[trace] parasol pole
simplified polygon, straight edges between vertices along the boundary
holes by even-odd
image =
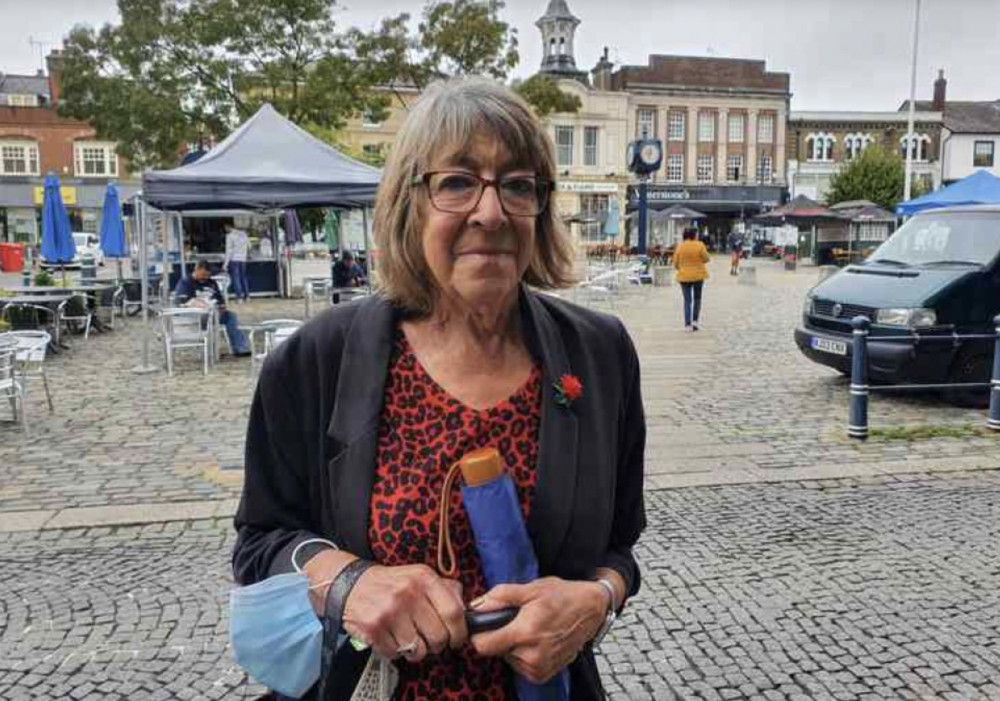
[[[150,345],[150,335],[148,309],[149,302],[148,291],[147,228],[145,224],[145,204],[140,197],[136,197],[135,207],[140,246],[139,250],[142,310],[143,318],[143,351],[142,364],[131,369],[133,374],[147,374],[157,371],[149,362]]]

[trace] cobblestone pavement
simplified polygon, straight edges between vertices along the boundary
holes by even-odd
[[[638,550],[644,569],[644,586],[608,639],[598,660],[612,700],[704,699],[857,701],[894,699],[994,701],[1000,697],[1000,472],[661,490],[649,494],[650,527]],[[0,699],[238,699],[261,692],[233,666],[226,644],[226,592],[230,585],[227,563],[233,536],[228,519],[129,527],[0,534]]]
[[[757,286],[738,285],[717,258],[705,294],[702,332],[683,333],[679,288],[629,290],[607,308],[623,317],[640,351],[649,433],[647,468],[650,528],[639,546],[647,584],[616,630],[600,661],[613,699],[952,699],[1000,701],[1000,540],[1000,437],[981,431],[985,412],[950,407],[935,396],[875,396],[870,413],[873,427],[930,428],[935,437],[849,441],[845,436],[848,391],[844,378],[801,357],[792,339],[803,295],[818,277],[815,268],[788,273],[771,261],[759,261]],[[239,492],[245,422],[254,383],[248,361],[225,359],[204,379],[193,353],[180,361],[176,376],[131,374],[141,360],[142,327],[133,320],[109,334],[70,339],[73,349],[47,363],[57,410],[50,415],[36,386],[30,388],[31,433],[0,424],[0,699],[239,698],[260,692],[234,667],[225,644],[231,511]],[[304,315],[302,300],[258,300],[234,308],[244,323]],[[152,361],[163,358],[154,341]]]
[[[702,331],[692,334],[682,331],[680,291],[676,286],[626,293],[614,306],[633,334],[641,357],[649,433],[647,468],[650,487],[752,482],[951,469],[1000,468],[1000,438],[982,430],[986,412],[949,407],[937,396],[875,396],[870,411],[872,426],[950,426],[956,435],[912,441],[878,440],[859,443],[846,439],[847,383],[837,373],[802,358],[792,339],[804,292],[818,278],[815,268],[786,273],[774,261],[760,261],[757,286],[740,285],[725,273],[725,261],[715,259],[706,292]],[[142,359],[142,326],[134,320],[112,333],[72,339],[73,349],[47,362],[57,410],[49,415],[37,386],[29,393],[30,434],[25,436],[9,425],[0,425],[0,514],[80,507],[231,499],[238,495],[238,479],[219,479],[219,469],[241,465],[246,417],[254,383],[247,360],[224,359],[205,379],[200,373],[195,352],[182,356],[175,376],[131,374],[130,369]],[[254,300],[250,305],[234,307],[243,324],[278,317],[302,318],[303,300]],[[151,345],[153,363],[162,363],[162,351],[155,342]]]

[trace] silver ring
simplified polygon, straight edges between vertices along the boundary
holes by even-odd
[[[419,640],[415,639],[407,644],[397,648],[396,653],[399,656],[407,656],[416,652],[418,648],[418,641]]]

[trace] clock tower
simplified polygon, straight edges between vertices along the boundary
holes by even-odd
[[[543,55],[540,73],[554,79],[565,78],[577,80],[585,85],[589,85],[587,73],[577,69],[574,54],[574,37],[576,28],[581,22],[570,12],[565,0],[551,0],[544,15],[535,22],[542,35]]]

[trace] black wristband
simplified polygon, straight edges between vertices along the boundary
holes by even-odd
[[[348,596],[360,578],[368,569],[376,564],[372,561],[359,558],[348,563],[335,578],[328,589],[324,609],[326,625],[336,631],[340,629],[344,607]]]

